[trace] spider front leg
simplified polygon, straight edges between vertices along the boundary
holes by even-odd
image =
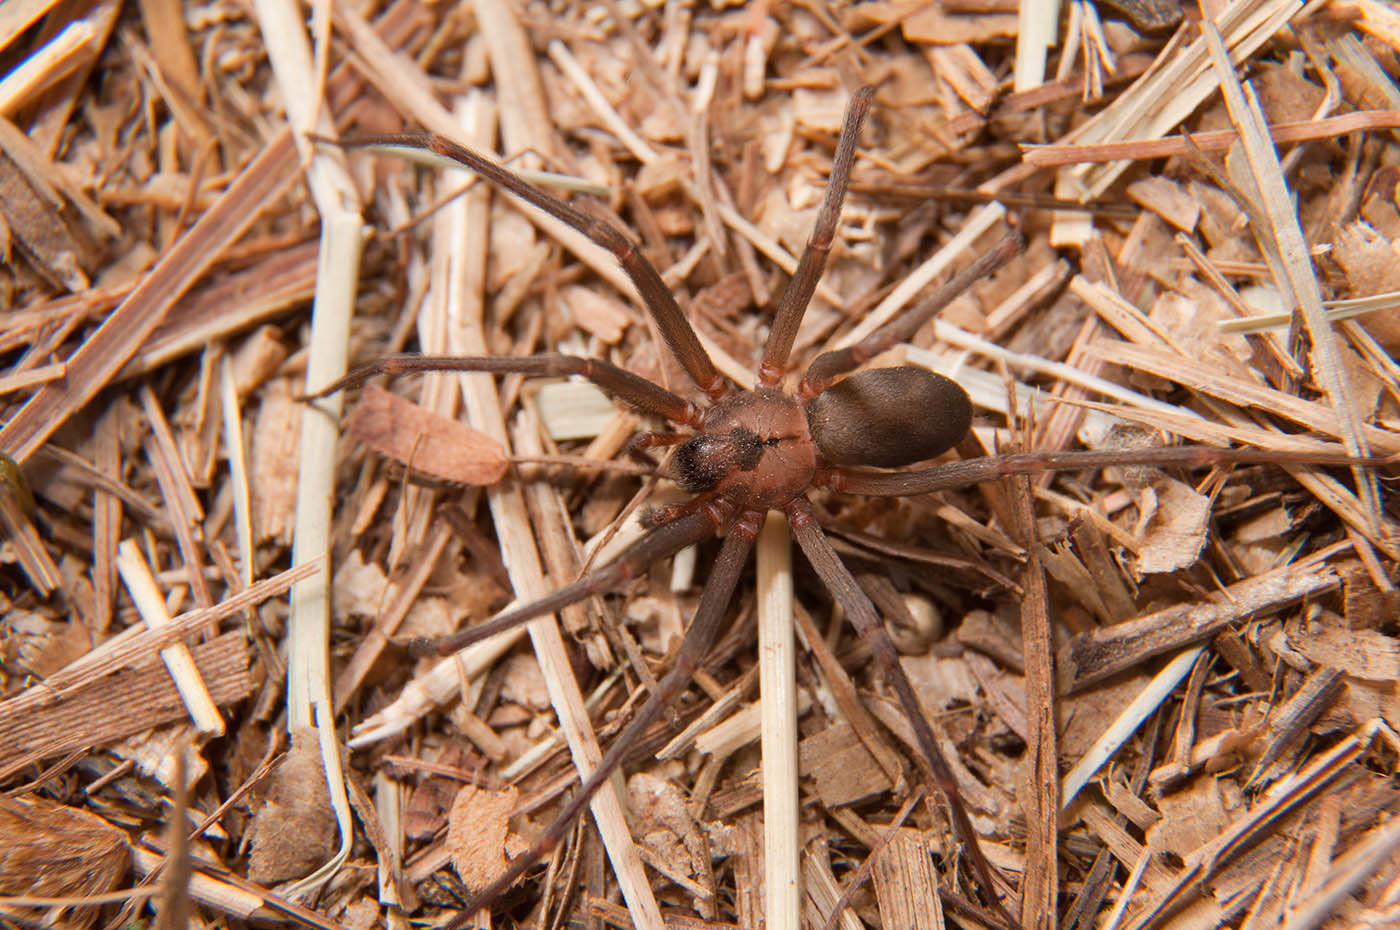
[[[359,368],[302,399],[309,400],[361,385],[377,375],[395,375],[416,372],[466,372],[515,373],[558,377],[576,375],[586,378],[610,395],[680,425],[698,428],[703,414],[700,408],[650,381],[603,360],[549,353],[523,357],[497,356],[427,356],[407,354],[386,357]]]
[[[815,397],[830,387],[837,377],[850,371],[899,343],[907,340],[934,316],[978,281],[992,274],[1022,250],[1025,239],[1013,230],[966,268],[937,289],[913,310],[902,314],[855,345],[823,353],[809,365],[798,392],[803,397]]]
[[[727,534],[692,621],[678,650],[673,665],[635,716],[619,734],[606,754],[534,845],[514,861],[504,873],[471,899],[460,914],[442,930],[458,930],[467,925],[475,911],[497,897],[512,885],[532,866],[556,847],[596,792],[618,767],[629,750],[660,717],[664,709],[676,701],[691,681],[697,668],[717,636],[730,601],[754,544],[763,514],[757,511],[742,512]]]
[[[825,537],[808,502],[801,497],[787,506],[786,510],[794,536],[815,571],[867,644],[885,682],[894,690],[915,732],[918,743],[928,765],[934,787],[945,795],[954,829],[970,855],[976,880],[985,903],[994,909],[1009,929],[1018,926],[999,901],[990,867],[968,816],[952,771],[938,744],[913,687],[899,662],[898,654],[872,603]]]
[[[721,376],[702,346],[692,326],[654,265],[644,256],[636,242],[609,224],[582,212],[531,184],[499,165],[444,137],[430,134],[395,134],[366,136],[340,142],[343,147],[398,147],[430,152],[457,162],[503,189],[567,224],[610,252],[636,287],[646,310],[655,322],[665,342],[695,384],[715,401],[732,393],[731,385]]]

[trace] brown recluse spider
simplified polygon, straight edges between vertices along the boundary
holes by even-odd
[[[766,511],[781,509],[811,566],[869,646],[875,664],[911,722],[931,781],[947,800],[950,819],[968,855],[980,896],[1005,924],[1015,926],[996,895],[992,874],[946,761],[876,609],[820,529],[807,493],[812,488],[875,496],[915,495],[1018,474],[1119,465],[1189,466],[1280,461],[1346,462],[1350,459],[1192,446],[1124,453],[1089,451],[998,455],[903,471],[871,470],[907,467],[938,456],[959,443],[969,431],[973,407],[963,388],[948,378],[914,367],[856,370],[866,361],[909,337],[954,297],[1013,257],[1022,246],[1013,232],[913,310],[854,346],[820,355],[810,364],[794,395],[780,390],[797,329],[825,264],[848,186],[857,140],[874,92],[867,87],[854,94],[846,113],[823,202],[796,271],[779,299],[753,390],[738,390],[720,375],[657,270],[628,236],[529,184],[496,164],[442,137],[418,134],[375,136],[350,140],[349,146],[401,146],[443,155],[572,226],[611,251],[635,285],[664,340],[693,383],[711,399],[704,408],[607,361],[554,354],[514,357],[391,356],[353,372],[313,396],[359,385],[375,375],[449,371],[583,376],[613,396],[690,432],[669,454],[662,472],[694,496],[688,503],[652,514],[649,531],[612,560],[544,598],[436,643],[444,654],[618,586],[655,562],[724,531],[723,542],[672,667],[534,846],[471,900],[449,928],[463,927],[473,911],[491,902],[555,847],[632,745],[684,691],[717,635]]]

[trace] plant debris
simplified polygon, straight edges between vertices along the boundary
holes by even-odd
[[[1027,927],[1384,926],[1396,923],[1400,850],[1400,537],[1389,463],[1347,467],[1342,457],[1400,456],[1400,148],[1400,19],[1383,0],[1250,0],[1194,5],[1006,2],[704,5],[477,1],[468,5],[120,4],[96,1],[35,9],[0,34],[7,75],[0,83],[0,606],[0,919],[84,927],[153,919],[365,928],[445,921],[531,841],[579,779],[574,757],[608,744],[654,685],[698,601],[715,547],[681,555],[552,619],[440,658],[414,645],[571,581],[638,533],[636,517],[675,502],[638,477],[631,438],[663,426],[576,380],[450,374],[388,378],[343,398],[300,401],[354,365],[394,353],[598,356],[685,395],[689,384],[606,249],[459,171],[325,141],[400,130],[436,132],[492,155],[633,237],[677,296],[723,375],[747,380],[825,189],[843,106],[859,86],[877,88],[827,269],[795,340],[794,369],[895,319],[1014,225],[1026,251],[877,363],[921,365],[959,379],[976,402],[976,430],[958,454],[1241,444],[1261,449],[1259,465],[1109,467],[903,498],[821,494],[820,518],[895,631],[1011,912]],[[980,926],[942,802],[922,789],[909,725],[872,675],[870,653],[800,561],[797,602],[796,909],[765,915],[765,862],[755,626],[761,582],[741,581],[731,624],[672,711],[629,755],[608,814],[587,823],[475,925],[818,928]]]

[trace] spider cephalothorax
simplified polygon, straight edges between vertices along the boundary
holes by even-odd
[[[684,490],[693,493],[715,492],[737,501],[747,501],[756,507],[781,508],[809,487],[816,465],[816,450],[802,407],[792,398],[770,388],[737,393],[718,402],[706,412],[700,432],[677,447],[675,459],[676,480]]]

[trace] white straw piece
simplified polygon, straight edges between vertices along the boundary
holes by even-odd
[[[764,826],[764,902],[766,927],[770,930],[800,930],[800,838],[798,834],[798,799],[797,707],[791,547],[785,515],[770,511],[760,534],[757,549],[759,670],[762,719],[761,735]]]
[[[1114,754],[1151,713],[1185,677],[1206,647],[1198,646],[1180,653],[1165,666],[1094,743],[1064,779],[1061,792],[1061,810],[1066,809],[1099,768]]]
[[[224,734],[223,719],[201,676],[190,652],[183,643],[176,643],[161,650],[160,655],[197,730],[203,734],[217,736]],[[116,562],[118,571],[147,627],[153,629],[169,625],[171,618],[140,548],[131,540],[124,540],[119,544]]]

